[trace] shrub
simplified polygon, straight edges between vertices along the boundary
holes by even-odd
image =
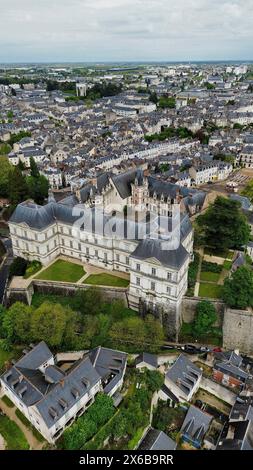
[[[190,263],[189,267],[188,276],[188,286],[189,288],[194,287],[196,282],[199,265],[200,258],[199,254],[195,252],[194,255],[194,260]]]
[[[27,260],[24,259],[20,257],[16,257],[10,266],[10,272],[9,270],[10,277],[17,276],[24,276],[28,264]]]
[[[203,261],[201,267],[201,271],[204,272],[221,273],[223,266],[216,263],[209,262],[205,261]]]
[[[94,403],[83,416],[82,416],[68,429],[64,432],[61,441],[63,448],[67,450],[76,450],[81,448],[92,436],[96,434],[100,426],[104,425],[113,415],[115,411],[112,398],[106,395],[100,393],[97,396]]]
[[[210,327],[216,322],[217,318],[217,314],[214,306],[211,302],[207,301],[203,301],[199,302],[196,309],[196,316],[194,320],[193,331],[193,333],[197,336],[208,334],[210,330]]]
[[[26,269],[24,277],[26,278],[26,279],[30,277],[36,273],[41,270],[42,266],[41,262],[34,260],[36,261],[29,262]]]
[[[13,408],[15,406],[13,402],[12,402],[6,395],[2,397],[2,401],[10,408]]]

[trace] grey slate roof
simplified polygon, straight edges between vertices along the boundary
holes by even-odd
[[[162,431],[154,429],[151,428],[146,435],[139,445],[138,450],[150,450],[154,451],[165,450],[175,450],[177,445],[178,444],[174,441]]]
[[[117,351],[100,347],[93,350],[83,358],[75,362],[72,367],[65,372],[54,365],[43,366],[43,369],[39,369],[42,365],[49,361],[53,356],[45,343],[41,342],[19,360],[15,364],[10,370],[4,373],[1,377],[4,383],[8,386],[21,402],[28,406],[34,405],[42,417],[48,428],[52,427],[55,423],[73,407],[94,385],[102,380],[102,383],[105,393],[109,393],[124,375],[127,358],[127,354]]]
[[[173,382],[187,395],[191,392],[192,389],[195,385],[200,376],[202,376],[202,371],[184,355],[180,354],[176,361],[172,366],[166,373],[166,378]]]
[[[126,172],[112,177],[112,180],[119,193],[122,198],[122,199],[126,199],[127,197],[131,196],[131,183],[133,183],[136,175],[137,171],[136,169],[132,169]]]
[[[152,354],[143,352],[143,353],[139,355],[136,359],[136,365],[137,365],[143,362],[152,366],[156,368],[158,367],[158,361],[157,356]]]
[[[202,442],[203,438],[207,431],[212,420],[212,416],[204,412],[195,406],[191,405],[186,415],[185,419],[181,428],[181,433],[188,436],[191,439],[200,443]]]
[[[126,353],[102,347],[98,347],[90,351],[89,357],[93,366],[102,379],[102,383],[104,387],[104,392],[109,393],[121,379],[124,373],[126,365],[127,359],[127,355]]]
[[[41,341],[41,342],[25,355],[17,362],[16,361],[15,366],[30,369],[36,369],[53,357],[53,355],[44,341]]]
[[[175,269],[180,269],[183,265],[189,256],[189,255],[184,247],[181,244],[178,249],[174,250],[163,249],[163,247],[166,247],[165,241],[152,239],[146,238],[148,239],[141,240],[139,244],[134,251],[131,256],[132,257],[140,260],[154,258],[159,261],[163,265]]]
[[[77,401],[88,392],[88,390],[94,386],[100,380],[100,376],[93,367],[89,359],[90,358],[85,358],[69,373],[67,372],[63,379],[55,385],[47,395],[40,401],[36,405],[36,407],[43,418],[48,427],[49,428],[53,426],[68,410],[72,408]],[[57,418],[55,420],[48,411],[52,406],[57,414]],[[59,402],[59,399],[63,399],[66,403],[66,409],[63,409]],[[72,392],[75,389],[78,394],[77,398]],[[81,380],[85,378],[86,384]]]

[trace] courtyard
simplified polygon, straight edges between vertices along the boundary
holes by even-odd
[[[224,281],[229,275],[232,265],[232,261],[234,257],[235,253],[233,250],[228,250],[224,252],[213,252],[210,248],[206,248],[201,250],[198,252],[200,257],[197,276],[195,285],[194,290],[194,296],[213,299],[222,299],[222,294]]]
[[[116,271],[105,271],[105,270],[89,264],[84,264],[80,262],[73,262],[72,260],[60,258],[53,262],[48,266],[43,268],[36,275],[31,278],[47,281],[75,283],[96,286],[103,286],[123,288],[127,288],[129,284],[130,275],[129,274]]]

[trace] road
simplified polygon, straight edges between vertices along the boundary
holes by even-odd
[[[6,257],[0,269],[0,303],[3,303],[4,296],[7,282],[8,278],[10,264],[12,263],[13,259],[12,249],[11,240],[7,238],[1,238],[1,239],[5,246],[7,252]]]

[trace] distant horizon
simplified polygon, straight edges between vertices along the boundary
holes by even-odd
[[[0,61],[0,65],[58,65],[66,65],[70,64],[79,65],[115,65],[119,64],[124,65],[134,64],[138,65],[161,64],[209,64],[215,64],[240,63],[249,64],[253,63],[253,59],[212,59],[214,60],[208,59],[204,60],[198,59],[186,60],[167,60],[161,59],[163,60],[117,60],[98,60],[86,61],[72,60],[54,61],[50,60],[46,61],[37,61],[33,60],[25,61]]]

